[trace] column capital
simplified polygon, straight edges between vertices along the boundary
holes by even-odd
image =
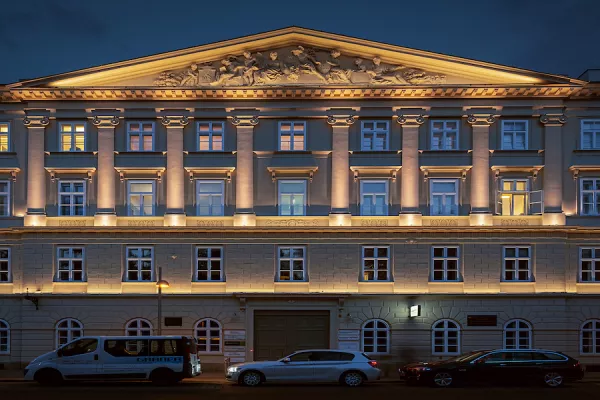
[[[337,115],[331,114],[333,115],[328,115],[327,119],[327,123],[330,125],[335,126],[347,126],[351,125],[355,122],[357,118],[356,116],[352,114],[341,115]]]
[[[561,126],[567,121],[567,117],[564,113],[560,113],[554,114],[548,113],[540,116],[540,122],[546,126]]]
[[[91,120],[92,124],[100,128],[105,128],[110,127],[114,128],[116,126],[120,123],[120,120],[118,116],[114,115],[96,115],[91,118]]]
[[[398,123],[403,126],[418,126],[423,124],[428,116],[424,114],[399,114],[397,118],[396,119],[397,123]]]
[[[255,115],[253,116],[244,115],[240,115],[238,116],[232,116],[231,119],[231,123],[235,126],[247,126],[254,126],[258,125],[259,121],[259,117]]]
[[[488,113],[483,113],[479,114],[473,113],[472,114],[468,114],[467,118],[467,122],[472,125],[481,126],[489,126],[495,123],[496,119],[494,114]]]
[[[187,116],[179,115],[175,115],[177,116],[162,116],[161,119],[161,123],[168,128],[169,127],[181,127],[186,126],[189,122],[190,118]]]
[[[28,115],[24,117],[23,122],[24,125],[29,128],[40,127],[46,127],[49,123],[49,117],[47,116],[30,116]]]

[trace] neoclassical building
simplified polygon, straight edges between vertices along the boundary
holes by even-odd
[[[306,29],[293,27],[252,36],[0,86],[0,368],[13,368],[82,335],[186,334],[197,337],[204,370],[221,368],[225,362],[271,359],[302,348],[335,348],[359,350],[372,354],[388,368],[411,359],[436,359],[480,348],[548,348],[566,352],[590,366],[600,362],[600,71],[589,70],[577,79],[454,57]],[[161,319],[157,297],[158,276],[170,284],[162,290]]]

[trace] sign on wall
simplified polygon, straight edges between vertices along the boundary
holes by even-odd
[[[414,305],[410,307],[409,313],[409,317],[412,318],[421,316],[421,306],[419,305]]]
[[[353,330],[342,329],[338,330],[338,341],[358,341],[360,338],[360,332],[357,330]]]
[[[245,362],[246,350],[246,330],[224,330],[223,334],[224,348],[223,346],[224,356],[229,358],[229,362],[233,364]]]

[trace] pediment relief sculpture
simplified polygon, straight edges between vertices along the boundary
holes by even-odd
[[[336,49],[328,51],[298,46],[294,48],[268,52],[268,55],[258,52],[245,51],[241,56],[231,55],[219,61],[192,64],[184,70],[162,72],[154,81],[155,86],[170,87],[220,86],[254,86],[296,84],[353,84],[376,85],[403,85],[444,84],[447,76],[427,72],[421,69],[402,65],[383,64],[378,56],[369,60],[344,56]]]

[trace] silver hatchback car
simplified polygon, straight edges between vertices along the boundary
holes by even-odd
[[[332,350],[302,350],[276,361],[251,362],[230,366],[226,372],[226,379],[247,386],[257,386],[265,382],[338,382],[353,387],[359,386],[368,381],[380,380],[381,372],[377,367],[377,362],[371,359],[363,353],[354,351]]]

